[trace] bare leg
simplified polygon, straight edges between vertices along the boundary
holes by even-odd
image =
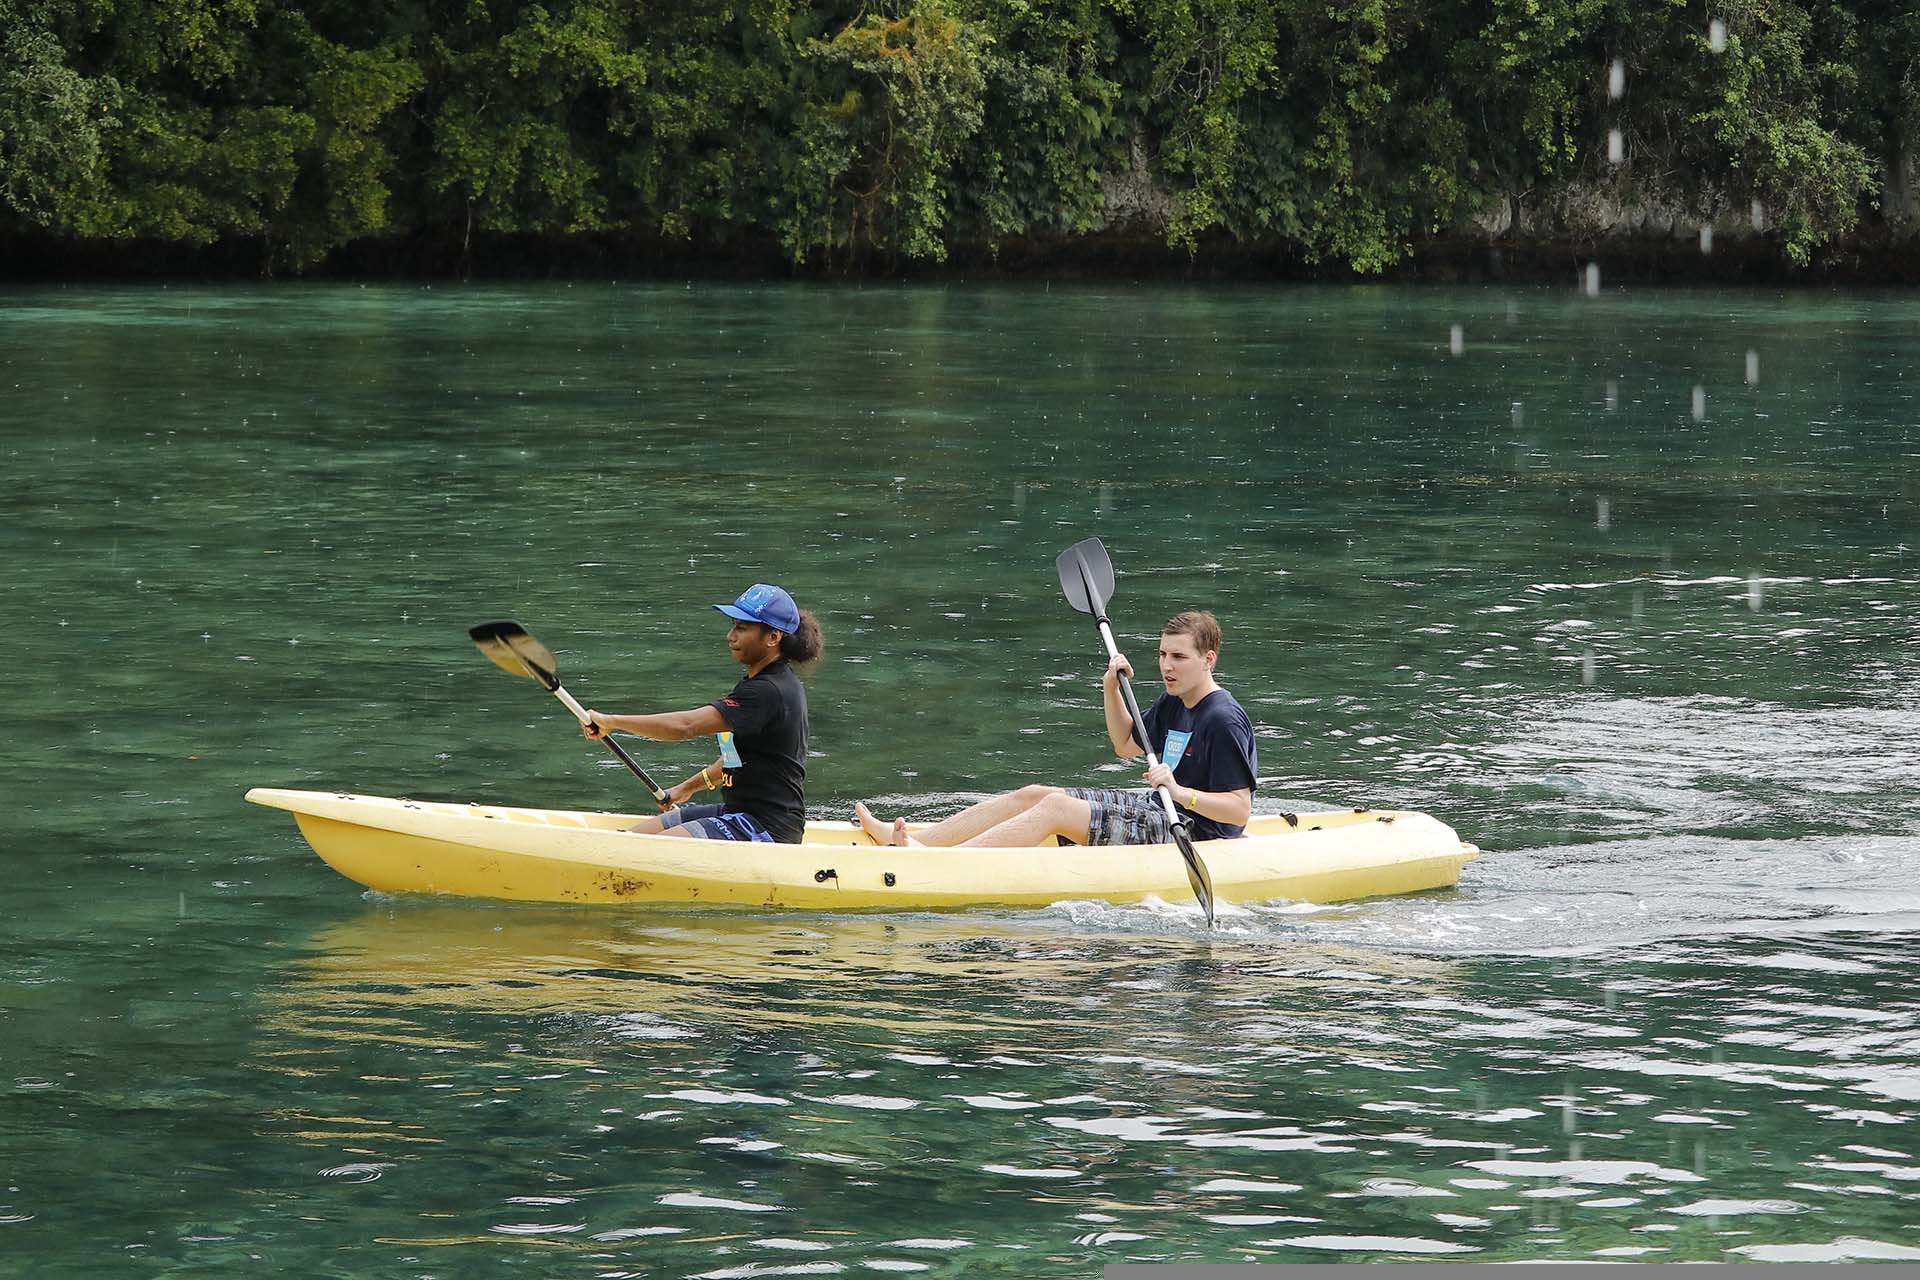
[[[913,834],[920,844],[938,847],[949,847],[966,843],[1054,796],[1063,794],[1059,788],[1035,784],[985,800]]]
[[[636,833],[663,835],[678,838],[699,838],[683,824],[668,828],[664,826],[665,813],[646,817],[626,830]]]
[[[964,842],[968,847],[1029,847],[1042,845],[1062,836],[1075,843],[1086,844],[1090,835],[1091,807],[1086,800],[1068,795],[1057,789],[1048,789],[1050,793],[1034,804]]]

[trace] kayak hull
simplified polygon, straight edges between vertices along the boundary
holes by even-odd
[[[627,832],[641,815],[518,808],[256,787],[245,795],[249,802],[292,811],[307,842],[334,870],[374,891],[556,903],[726,905],[756,908],[946,910],[996,906],[1043,906],[1064,900],[1193,902],[1180,852],[1172,845],[1087,848],[953,849],[878,846],[851,822],[809,822],[804,844],[715,842]],[[1432,816],[1405,812],[1340,812],[1257,816],[1244,839],[1197,843],[1220,901],[1246,903],[1288,900],[1326,903],[1452,887],[1477,850]]]

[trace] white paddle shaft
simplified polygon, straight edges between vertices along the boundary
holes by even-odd
[[[1145,728],[1143,720],[1133,708],[1129,708],[1131,714],[1135,716],[1134,724],[1141,738],[1147,762],[1150,768],[1160,763],[1158,756],[1149,743],[1145,742]],[[1164,787],[1155,788],[1169,822],[1176,823],[1180,822],[1170,788]],[[1105,618],[1097,618],[1098,627],[1110,659],[1120,656],[1109,624]]]
[[[553,691],[555,695],[570,711],[584,727],[590,723],[590,718],[586,710],[561,686],[556,685]]]

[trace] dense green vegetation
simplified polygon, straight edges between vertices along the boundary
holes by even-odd
[[[1532,238],[1591,237],[1651,212],[1658,223],[1761,224],[1772,252],[1799,264],[1865,228],[1912,235],[1914,153],[1920,153],[1920,7],[1907,0],[1033,0],[893,0],[884,8],[761,0],[0,0],[0,238],[257,246],[264,271],[309,270],[342,246],[381,237],[462,246],[477,237],[611,235],[712,253],[762,244],[809,268],[938,262],[951,253],[1127,231],[1173,246],[1268,246],[1293,261],[1376,272],[1427,238],[1477,224]]]

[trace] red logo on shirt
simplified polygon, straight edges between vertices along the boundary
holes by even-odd
[[[734,699],[730,697],[726,697],[721,700],[723,705],[734,708],[738,708],[740,704]]]

